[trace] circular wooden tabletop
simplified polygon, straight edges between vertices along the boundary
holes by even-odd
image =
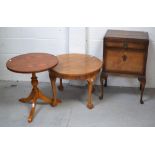
[[[84,54],[64,54],[62,55],[57,56],[59,62],[58,65],[51,69],[55,72],[55,73],[61,76],[67,76],[64,78],[69,77],[74,77],[72,78],[88,75],[95,73],[99,71],[102,65],[102,61],[97,58],[96,57]]]
[[[14,57],[7,61],[6,65],[8,69],[14,72],[21,73],[32,73],[37,72],[35,73],[45,71],[55,66],[56,64],[57,66],[58,61],[57,57],[53,55],[45,53],[28,53],[30,54],[25,54]]]

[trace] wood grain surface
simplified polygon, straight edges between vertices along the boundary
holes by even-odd
[[[102,61],[97,58],[96,57],[85,54],[79,54],[73,53],[71,54],[66,54],[60,55],[58,56],[58,60],[59,62],[57,66],[52,69],[49,70],[50,80],[51,78],[51,83],[53,90],[53,98],[56,100],[57,93],[55,85],[56,78],[60,78],[60,86],[58,87],[61,91],[63,90],[62,79],[77,80],[86,80],[88,83],[88,95],[87,106],[90,110],[91,109],[94,107],[92,100],[93,83],[96,78],[97,74],[99,73],[102,66]]]
[[[45,71],[55,66],[58,62],[57,57],[53,55],[45,53],[30,53],[26,54],[20,55],[10,59],[11,60],[8,60],[6,65],[8,69],[14,72],[21,73],[31,73],[36,72],[34,73]]]
[[[102,66],[102,61],[97,58],[96,57],[84,54],[78,54],[74,53],[72,54],[67,54],[59,55],[58,57],[58,61],[59,61],[58,65],[53,68],[52,71],[58,74],[61,74],[61,78],[63,76],[65,76],[65,78],[70,77],[75,78],[75,80],[77,76],[80,80],[80,76],[84,76],[91,75],[99,71]]]
[[[140,86],[141,94],[140,103],[142,104],[144,103],[142,99],[146,82],[146,70],[147,58],[148,52],[149,38],[148,32],[133,31],[115,30],[108,30],[105,35],[104,39],[103,40],[103,60],[104,62],[101,75],[100,78],[101,88],[101,92],[100,99],[104,98],[103,97],[103,79],[105,82],[105,88],[107,85],[108,74],[112,73],[116,73],[118,75],[124,74],[129,75],[137,76],[139,81],[140,81]]]
[[[130,40],[131,38],[131,41],[135,41],[134,40],[138,41],[138,40],[142,42],[144,41],[148,41],[149,35],[148,37],[148,32],[133,31],[117,30],[108,30],[104,38],[106,39],[104,40],[110,40],[108,41],[112,40],[117,39],[118,41],[122,39],[123,40],[125,39]]]

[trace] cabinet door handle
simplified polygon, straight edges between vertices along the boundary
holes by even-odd
[[[125,55],[123,55],[122,58],[124,62],[127,60],[127,56]]]

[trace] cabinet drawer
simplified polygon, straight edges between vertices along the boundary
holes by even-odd
[[[145,53],[143,51],[139,50],[133,51],[135,50],[122,50],[114,49],[116,50],[110,49],[108,49],[104,52],[106,52],[105,59],[104,58],[105,65],[105,69],[108,71],[115,72],[130,73],[143,74],[145,64]]]
[[[110,41],[106,41],[105,44],[106,47],[121,48],[128,49],[126,48],[133,49],[145,49],[146,47],[146,43],[137,42],[133,42],[119,41],[114,41],[116,42]]]

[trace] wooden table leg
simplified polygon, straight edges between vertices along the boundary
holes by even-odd
[[[107,87],[107,83],[108,75],[107,75],[104,77],[105,81],[104,87]]]
[[[101,73],[100,80],[100,84],[101,86],[100,87],[101,91],[100,89],[100,94],[99,98],[100,100],[103,99],[103,93],[104,89],[103,84],[103,78]]]
[[[58,87],[59,90],[61,91],[65,90],[64,89],[62,82],[62,78],[60,78],[60,85]]]
[[[31,122],[32,122],[34,116],[36,104],[37,99],[40,99],[47,103],[51,105],[53,105],[53,103],[52,99],[49,98],[44,95],[43,94],[39,89],[37,86],[38,85],[38,81],[35,73],[32,73],[31,83],[33,88],[32,89],[31,93],[30,94],[27,98],[23,98],[19,99],[19,101],[24,103],[26,102],[30,102],[31,100],[32,104],[32,106],[28,119],[29,124]]]
[[[33,99],[32,106],[28,119],[28,122],[31,123],[33,119],[35,111],[36,103],[36,99]]]
[[[140,103],[143,104],[144,104],[143,97],[145,86],[146,82],[146,78],[144,77],[139,77],[138,79],[140,82],[140,88],[141,92]]]
[[[103,99],[104,87],[107,87],[107,80],[108,76],[103,70],[100,76],[101,92],[99,98],[100,100]],[[105,84],[103,86],[103,81],[105,81]]]
[[[54,76],[54,72],[53,74],[50,70],[49,73],[49,75],[51,83],[53,95],[52,93],[53,97],[52,98],[52,105],[53,107],[59,105],[57,104],[61,103],[61,100],[57,99],[57,95],[56,84],[55,85],[56,81],[56,77]]]
[[[27,98],[23,98],[19,99],[20,102],[24,102],[22,103],[33,101],[31,100],[38,97],[38,93],[39,89],[37,88],[38,82],[37,78],[35,74],[36,73],[32,73],[31,83],[32,85],[32,90],[30,94]]]
[[[93,83],[94,79],[92,78],[91,78],[87,80],[88,84],[88,100],[87,107],[90,109],[92,109],[94,106],[92,102],[92,93]]]
[[[53,100],[47,97],[39,90],[38,93],[38,98],[44,101],[44,102],[50,104],[51,106],[53,102],[51,101]]]

